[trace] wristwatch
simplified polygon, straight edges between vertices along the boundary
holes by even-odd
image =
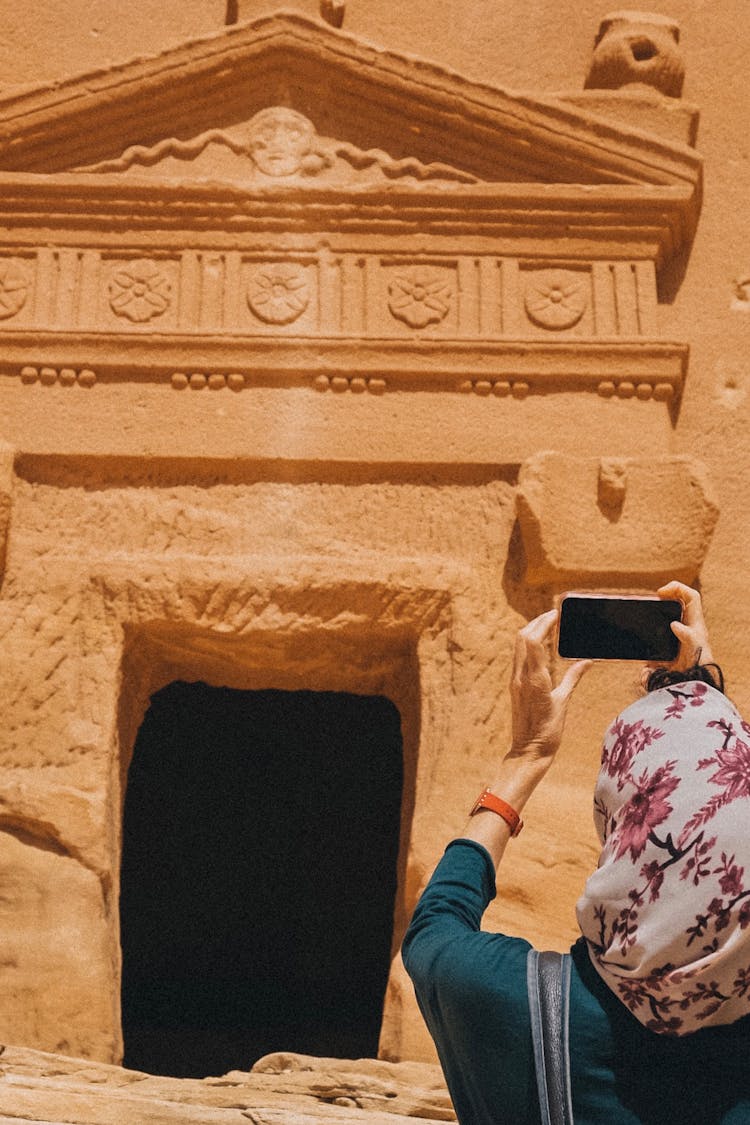
[[[491,792],[490,788],[485,788],[479,796],[471,810],[470,815],[474,815],[481,809],[487,809],[499,815],[507,824],[511,831],[511,838],[517,837],[523,827],[523,822],[517,812],[506,802]]]

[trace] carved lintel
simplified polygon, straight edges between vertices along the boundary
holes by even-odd
[[[700,461],[682,457],[604,459],[571,457],[549,451],[530,458],[522,467],[519,481],[518,513],[527,563],[526,580],[531,584],[558,587],[653,587],[673,577],[692,584],[699,575],[719,512]],[[602,487],[608,504],[602,505]]]

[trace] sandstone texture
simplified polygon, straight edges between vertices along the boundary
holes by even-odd
[[[434,3],[343,0],[175,0],[27,5],[2,0],[4,82],[0,94],[0,1028],[1,1120],[52,1122],[251,1121],[260,1124],[451,1119],[430,1043],[397,951],[420,890],[511,737],[506,689],[516,630],[569,589],[646,592],[673,575],[701,586],[714,650],[741,711],[750,705],[748,333],[750,328],[748,55],[740,0],[712,6],[674,0],[663,13],[607,12],[587,0]],[[180,1081],[122,1070],[120,882],[123,810],[136,739],[152,694],[177,680],[245,691],[339,692],[388,697],[401,713],[403,788],[379,1063],[273,1056],[246,1073]],[[637,669],[599,664],[576,692],[559,761],[531,803],[486,924],[558,949],[576,938],[574,903],[598,854],[590,807],[602,730],[637,691]]]
[[[289,1054],[275,1054],[258,1061],[251,1072],[230,1072],[223,1076],[201,1080],[175,1080],[83,1060],[14,1047],[5,1047],[0,1055],[0,1122],[39,1122],[48,1125],[198,1125],[374,1125],[404,1125],[415,1120],[432,1123],[456,1120],[438,1067],[430,1064],[314,1058]]]

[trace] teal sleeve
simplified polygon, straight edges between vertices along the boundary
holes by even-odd
[[[403,944],[404,963],[414,985],[418,1003],[434,1041],[460,1123],[467,1125],[493,1125],[512,1120],[519,1125],[538,1121],[526,985],[526,958],[530,945],[524,940],[480,931],[482,915],[495,894],[495,871],[488,852],[474,841],[458,839],[450,843],[417,906]]]

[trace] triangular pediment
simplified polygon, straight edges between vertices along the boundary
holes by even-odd
[[[438,67],[377,48],[296,13],[284,12],[222,30],[155,56],[0,98],[0,171],[50,173],[90,170],[171,179],[209,178],[282,182],[291,175],[323,183],[405,178],[454,182],[663,185],[697,188],[701,164],[693,149],[626,126],[556,98],[513,93],[470,81]],[[310,124],[312,141],[298,169],[269,173],[248,148],[248,136],[265,111],[294,111]]]

